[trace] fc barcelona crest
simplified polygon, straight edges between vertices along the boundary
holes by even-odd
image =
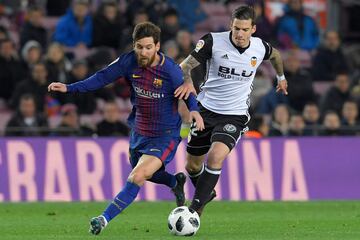
[[[255,67],[257,63],[257,59],[254,55],[251,59],[251,66],[254,67]]]
[[[154,78],[153,85],[155,88],[161,88],[162,86],[162,84],[163,80],[156,78]]]

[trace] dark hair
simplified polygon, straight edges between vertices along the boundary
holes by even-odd
[[[255,23],[255,12],[253,8],[254,7],[248,6],[241,6],[239,7],[233,11],[231,19],[232,21],[235,19],[243,20],[247,20],[251,19],[252,21],[252,25],[256,24]]]
[[[163,18],[165,18],[169,16],[176,16],[177,18],[178,14],[177,11],[175,9],[171,8],[169,9],[163,14]]]
[[[156,44],[159,42],[160,42],[160,37],[161,31],[159,27],[154,24],[150,22],[144,22],[136,25],[132,34],[133,40],[134,43],[139,40],[146,37],[153,37],[155,45]]]
[[[20,96],[20,101],[19,102],[26,100],[33,100],[35,103],[35,99],[34,95],[33,95],[29,93],[26,93]]]

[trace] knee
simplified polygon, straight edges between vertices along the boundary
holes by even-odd
[[[223,168],[222,167],[222,163],[223,165],[224,158],[219,155],[221,154],[216,154],[216,152],[212,152],[210,151],[208,155],[207,165],[212,168],[217,169]]]
[[[128,178],[129,181],[136,184],[136,185],[141,186],[142,186],[147,179],[151,177],[149,175],[148,177],[144,171],[142,171],[135,170],[131,172]]]
[[[202,167],[203,163],[204,162],[198,161],[192,161],[190,158],[186,163],[185,169],[186,167],[187,172],[192,173],[200,171]]]

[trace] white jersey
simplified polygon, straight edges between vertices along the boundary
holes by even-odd
[[[231,40],[231,31],[225,32],[211,33],[203,37],[198,43],[191,55],[201,62],[206,61],[207,67],[207,74],[205,77],[205,81],[201,87],[201,91],[198,96],[198,101],[207,109],[213,112],[226,115],[247,115],[249,118],[248,110],[250,106],[250,96],[253,86],[252,84],[258,67],[264,59],[268,59],[272,50],[271,46],[267,43],[256,37],[251,37],[249,47],[244,49],[239,48],[234,45]]]

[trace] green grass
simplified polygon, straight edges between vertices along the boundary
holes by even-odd
[[[219,239],[260,239],[287,239],[329,239],[360,239],[360,202],[350,201],[328,201],[326,202],[215,202],[208,205],[201,219],[201,227],[197,235],[189,238],[206,240]],[[174,202],[136,202],[111,222],[101,235],[95,237],[88,234],[88,221],[92,216],[96,216],[106,207],[107,203],[0,203],[0,239],[79,239],[83,240],[90,239],[170,239],[174,240],[183,238],[170,235],[167,229],[167,215],[174,207]]]

